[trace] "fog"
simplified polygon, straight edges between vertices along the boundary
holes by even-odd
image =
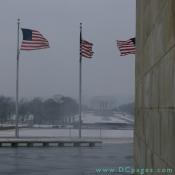
[[[21,27],[36,29],[42,33],[48,40],[51,48],[37,51],[22,51],[20,55],[20,70],[19,93],[20,97],[26,97],[31,98],[37,96],[44,97],[48,97],[56,94],[60,94],[77,98],[78,94],[79,66],[79,23],[83,22],[83,37],[95,44],[93,49],[95,53],[92,59],[83,59],[83,72],[82,76],[83,82],[83,98],[87,99],[94,96],[117,96],[130,98],[134,97],[134,74],[135,55],[121,57],[116,45],[116,40],[126,40],[135,35],[135,0],[32,0],[28,1],[24,0],[0,0],[0,20],[1,24],[0,37],[0,79],[1,85],[0,90],[0,94],[15,97],[16,67],[16,53],[17,31],[17,18],[21,18]],[[20,43],[22,38],[22,34],[20,30]]]

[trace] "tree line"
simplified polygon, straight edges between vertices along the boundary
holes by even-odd
[[[32,115],[33,121],[33,123],[38,124],[54,124],[60,122],[61,122],[66,118],[71,117],[77,114],[78,112],[78,105],[76,101],[72,98],[58,95],[54,96],[55,97],[45,99],[38,97],[34,98],[31,100],[22,98],[19,102],[19,122],[23,122],[27,119],[29,119]],[[13,98],[4,96],[0,96],[0,122],[3,123],[10,121],[13,121],[15,118],[15,101]]]

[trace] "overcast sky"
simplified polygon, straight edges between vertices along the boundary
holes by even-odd
[[[83,96],[88,98],[93,96],[104,95],[116,96],[126,94],[130,97],[134,96],[134,72],[135,57],[132,55],[121,57],[116,45],[116,40],[126,40],[135,35],[135,0],[0,0],[0,21],[1,25],[0,34],[0,94],[15,97],[16,65],[17,18],[21,18],[21,27],[39,30],[48,40],[51,48],[38,51],[21,52],[20,59],[20,97],[32,97],[36,96],[47,97],[57,94],[61,94],[78,98],[79,48],[79,23],[83,22],[83,37],[94,44],[94,57],[91,59],[83,59]],[[22,38],[22,34],[20,30],[20,42]]]

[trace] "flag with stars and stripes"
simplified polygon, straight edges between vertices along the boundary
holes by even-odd
[[[136,43],[135,45],[136,41],[135,38],[131,38],[131,39],[125,41],[121,41],[117,40],[117,46],[120,51],[122,57],[123,56],[130,54],[136,54]]]
[[[30,51],[31,50],[36,50],[49,48],[49,43],[47,39],[38,31],[30,29],[25,29],[23,28],[21,29],[23,34],[23,39],[20,50]]]
[[[92,58],[92,57],[94,53],[92,49],[93,45],[93,44],[85,40],[81,40],[80,47],[80,53],[82,57],[88,58]]]

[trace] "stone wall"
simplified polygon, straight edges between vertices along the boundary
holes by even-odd
[[[136,23],[136,45],[137,49],[136,60],[136,112],[134,147],[135,160],[135,166],[141,168],[175,168],[175,0],[136,0],[136,14],[137,18]]]

